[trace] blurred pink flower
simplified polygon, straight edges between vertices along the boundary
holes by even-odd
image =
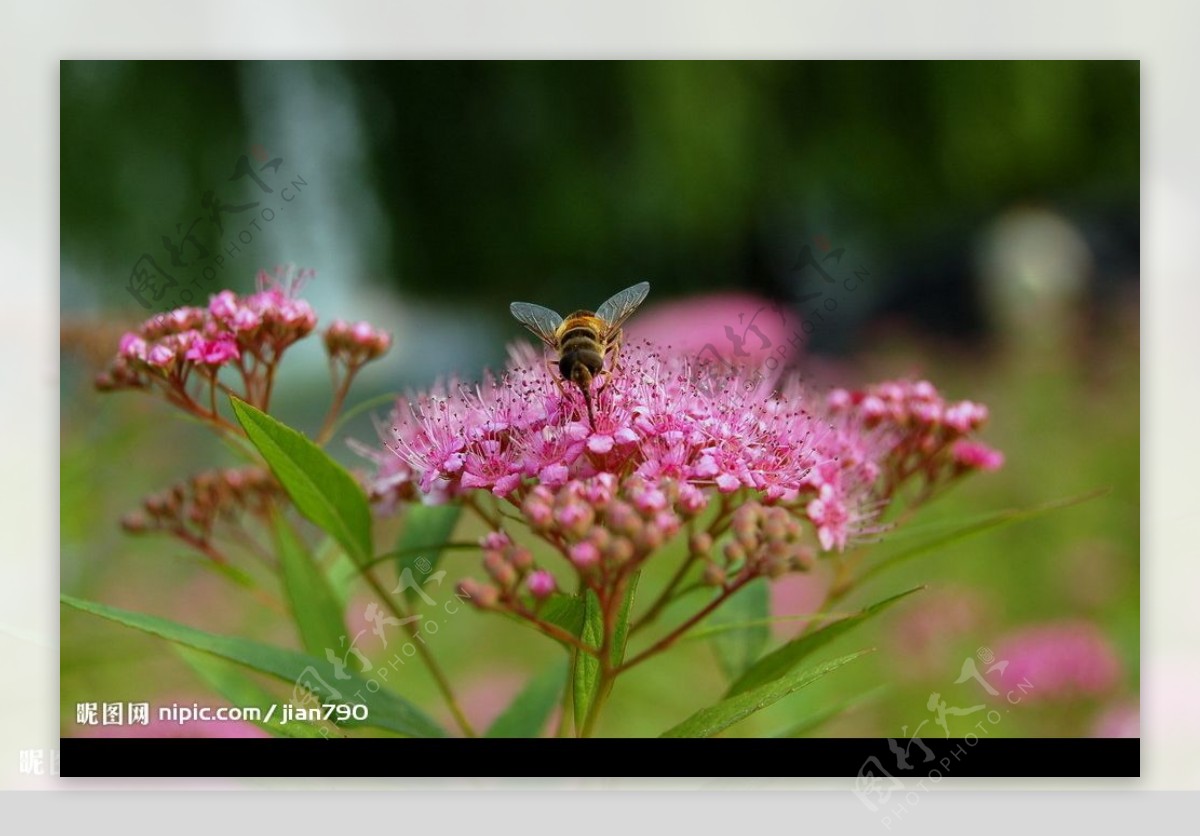
[[[1004,457],[1002,453],[978,442],[963,440],[958,440],[953,446],[952,453],[956,462],[965,468],[983,471],[993,471],[1003,467]]]
[[[518,671],[507,670],[479,675],[468,681],[458,694],[460,706],[473,727],[481,733],[489,727],[509,705],[525,684],[527,678]],[[453,725],[453,720],[446,710],[443,719],[447,725]]]
[[[1003,691],[1017,689],[1020,684],[1026,684],[1028,699],[1064,701],[1101,695],[1111,691],[1117,684],[1121,674],[1120,661],[1109,640],[1095,624],[1082,620],[1067,620],[1033,626],[1010,634],[1000,640],[994,648],[995,660],[1009,663],[1000,675]]]
[[[793,617],[816,612],[825,600],[830,582],[826,573],[813,572],[788,575],[771,584],[770,592],[771,612],[773,617]],[[776,636],[789,638],[798,634],[808,626],[808,621],[801,619],[778,621],[773,624],[773,629]]]
[[[744,293],[729,293],[703,296],[651,306],[641,311],[625,330],[629,340],[645,339],[704,360],[720,360],[736,366],[747,362],[761,367],[769,357],[773,357],[771,369],[797,359],[799,351],[799,320],[791,311],[769,300]]]
[[[962,643],[970,643],[970,636],[982,627],[989,616],[988,600],[977,590],[966,586],[947,586],[924,591],[901,604],[888,639],[888,645],[895,652],[891,655],[896,671],[907,679],[919,680],[940,677],[961,663],[961,658],[955,659],[951,656],[960,651]]]
[[[1136,704],[1126,703],[1119,703],[1105,709],[1097,718],[1093,724],[1092,737],[1099,738],[1140,738],[1140,723],[1139,710]]]

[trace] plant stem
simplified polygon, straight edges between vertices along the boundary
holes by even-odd
[[[576,650],[596,656],[600,651],[584,643],[572,634],[561,627],[545,621],[513,599],[509,604],[509,611],[515,615],[525,620],[542,633],[552,638],[568,644]]]
[[[616,672],[602,656],[600,671],[596,686],[595,698],[589,710],[580,733],[580,737],[587,738],[591,737],[601,712],[607,700]]]
[[[570,664],[567,668],[566,678],[563,689],[563,695],[559,722],[556,737],[565,738],[569,736],[573,711],[573,690],[574,672],[578,651],[572,651],[570,655]]]
[[[423,641],[416,638],[420,630],[409,620],[411,615],[403,604],[394,600],[382,587],[371,572],[361,573],[376,594],[381,598],[392,614],[402,622],[405,630],[414,641],[413,643],[442,694],[450,711],[466,737],[476,737],[477,735],[462,710],[444,673]]]
[[[617,667],[614,673],[620,674],[656,654],[666,650],[686,632],[711,613],[742,587],[755,577],[750,575],[744,575],[725,588],[721,593],[707,605],[679,626],[644,651]]]
[[[631,633],[636,632],[653,622],[672,601],[672,595],[685,576],[687,572],[699,556],[695,553],[689,553],[681,564],[664,589],[641,618],[631,629]]]
[[[335,393],[329,409],[321,427],[314,440],[317,445],[322,446],[329,440],[337,424],[337,420],[353,380],[359,367],[355,366],[348,367],[345,375],[338,384],[337,379],[335,362],[331,359],[330,364],[331,368],[330,372],[335,384]]]

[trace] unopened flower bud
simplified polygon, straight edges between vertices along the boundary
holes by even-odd
[[[725,584],[727,577],[726,571],[714,562],[709,562],[705,565],[702,577],[702,582],[707,585],[714,586],[722,586]]]
[[[531,573],[526,582],[528,589],[533,596],[538,599],[543,599],[551,595],[556,588],[556,583],[551,573],[544,569],[540,569]]]
[[[491,585],[482,583],[469,578],[459,582],[458,589],[461,594],[470,600],[472,604],[482,609],[488,609],[493,607],[499,602],[499,591]]]

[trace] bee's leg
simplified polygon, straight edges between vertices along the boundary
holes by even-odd
[[[622,342],[622,336],[619,332],[612,340],[610,344],[612,356],[610,367],[615,373],[619,368],[619,355]]]

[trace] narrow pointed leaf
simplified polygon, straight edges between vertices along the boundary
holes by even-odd
[[[343,640],[348,634],[343,616],[343,610],[326,576],[311,554],[282,515],[276,515],[273,523],[276,551],[279,557],[285,592],[304,647],[310,654],[323,659],[327,648],[337,654]]]
[[[593,701],[599,674],[600,662],[594,655],[581,652],[576,654],[573,677],[573,691],[574,717],[576,729],[582,728]],[[594,647],[600,647],[603,635],[603,616],[598,598],[593,590],[589,588],[584,595],[584,616],[580,638],[585,643]]]
[[[530,738],[539,736],[562,695],[569,662],[562,658],[533,678],[489,728],[484,735],[488,738]]]
[[[335,539],[359,565],[372,558],[371,516],[367,498],[353,476],[304,435],[239,399],[231,397],[234,412],[245,431],[302,514]]]
[[[580,652],[575,655],[575,665],[573,681],[573,698],[576,728],[582,728],[592,705],[598,697],[597,690],[601,661],[591,654]],[[632,607],[640,577],[639,572],[633,574],[627,581],[614,626],[612,643],[609,652],[610,665],[615,668],[623,662],[628,638]],[[604,631],[603,618],[599,601],[595,593],[590,588],[585,595],[584,621],[579,639],[595,648],[602,644]]]
[[[1054,500],[1026,508],[1008,509],[973,518],[966,522],[956,521],[949,524],[932,524],[929,528],[941,531],[919,544],[887,557],[865,571],[859,579],[860,583],[865,580],[905,562],[990,530],[1032,518],[1048,512],[1077,505],[1105,495],[1111,490],[1103,488],[1076,496]],[[896,538],[902,538],[905,533],[898,533]]]
[[[811,654],[875,616],[902,599],[924,588],[917,587],[877,603],[852,616],[842,619],[810,633],[804,634],[763,657],[734,682],[726,694],[732,696],[745,692],[784,676]]]
[[[293,685],[293,696],[306,689],[317,695],[324,703],[363,704],[368,707],[368,724],[412,737],[445,737],[445,731],[416,707],[395,693],[383,689],[369,690],[367,680],[353,670],[355,663],[351,660],[340,678],[330,662],[299,652],[244,639],[213,634],[158,617],[133,612],[63,595],[60,601],[71,607],[179,644],[215,655],[278,678]]]
[[[619,666],[623,663],[628,639],[632,608],[640,578],[640,570],[631,575],[626,584],[622,601],[614,628],[614,638],[611,657],[611,663],[614,668]]]
[[[791,673],[752,689],[727,698],[714,705],[701,710],[660,736],[668,738],[688,738],[711,737],[788,695],[809,685],[829,673],[870,652],[864,650],[832,660],[814,668]]]
[[[805,736],[828,721],[842,714],[874,700],[889,690],[889,686],[882,685],[844,701],[839,702],[827,707],[822,707],[785,729],[768,737],[781,738],[796,738]]]

